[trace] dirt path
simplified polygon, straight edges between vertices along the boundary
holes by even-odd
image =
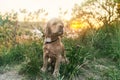
[[[22,80],[23,78],[23,76],[19,75],[17,71],[13,70],[11,71],[9,71],[4,73],[0,73],[0,80]]]

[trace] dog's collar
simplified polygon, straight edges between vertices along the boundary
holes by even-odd
[[[60,38],[56,38],[56,39],[49,41],[45,41],[45,44],[49,44],[54,42],[58,40]]]

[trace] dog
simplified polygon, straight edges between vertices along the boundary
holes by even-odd
[[[44,32],[44,35],[45,39],[44,37],[43,52],[43,65],[41,69],[42,72],[45,72],[48,66],[48,63],[51,63],[52,66],[52,64],[54,65],[53,76],[56,77],[60,75],[59,72],[59,70],[61,62],[68,62],[67,58],[66,57],[64,46],[62,42],[61,41],[61,36],[63,35],[63,31],[64,25],[62,21],[57,18],[52,18],[54,19],[49,20],[46,25]]]

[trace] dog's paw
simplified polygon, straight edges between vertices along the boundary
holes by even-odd
[[[69,60],[66,58],[64,59],[62,59],[62,63],[67,64],[69,64]]]
[[[45,72],[46,70],[43,66],[41,69],[42,72]]]
[[[53,74],[54,77],[59,77],[60,75],[61,74],[57,71],[54,71]]]

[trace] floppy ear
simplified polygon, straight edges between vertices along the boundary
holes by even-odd
[[[50,25],[48,22],[45,27],[44,33],[45,31],[45,36],[49,36],[51,34]]]

